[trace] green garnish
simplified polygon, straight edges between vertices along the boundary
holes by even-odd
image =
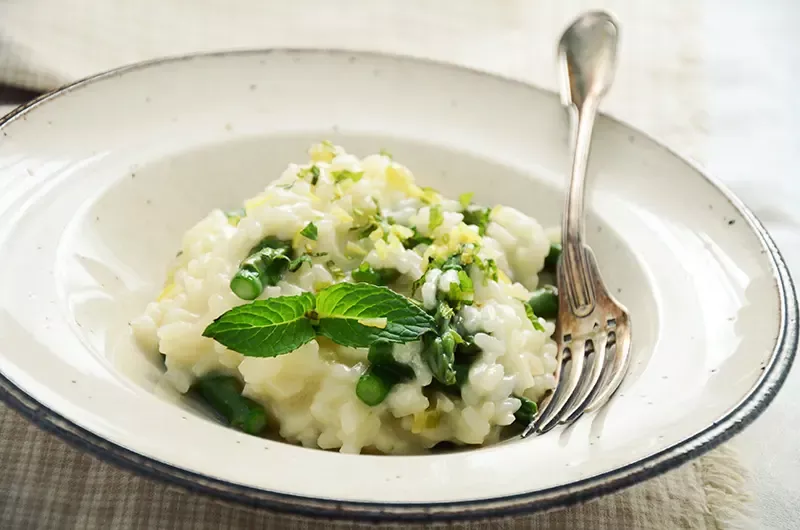
[[[331,175],[336,183],[341,182],[345,180],[352,180],[353,182],[357,182],[363,177],[364,173],[363,171],[355,172],[348,170],[331,171]]]
[[[250,255],[242,261],[238,270],[230,281],[230,289],[240,298],[247,300],[254,300],[261,294],[266,286],[276,285],[280,280],[283,273],[288,267],[292,259],[290,244],[273,237],[268,237],[263,240],[251,250]]]
[[[464,217],[463,222],[468,225],[473,225],[478,227],[480,236],[485,235],[487,227],[490,221],[491,208],[484,208],[474,205],[469,205],[463,212]]]
[[[307,263],[310,267],[314,264],[309,254],[304,254],[291,261],[287,269],[291,272],[295,272],[301,268],[303,264]]]
[[[316,312],[319,318],[318,333],[341,345],[353,347],[367,347],[377,340],[382,339],[390,342],[403,343],[418,340],[421,335],[433,329],[434,321],[430,316],[404,296],[384,287],[361,283],[357,284],[339,283],[323,290],[318,294]],[[365,324],[385,318],[383,328]]]
[[[471,192],[467,192],[462,194],[459,197],[459,202],[462,208],[462,209],[466,209],[470,204],[475,193]]]
[[[411,229],[413,233],[412,237],[409,238],[402,242],[406,249],[412,249],[416,247],[421,244],[430,245],[434,242],[433,238],[427,237],[420,234],[415,226],[412,226]]]
[[[515,421],[525,426],[527,426],[535,417],[538,411],[538,407],[537,403],[527,398],[515,395],[515,397],[521,401],[521,407],[514,413]]]
[[[334,279],[338,281],[342,280],[345,276],[345,274],[341,268],[333,260],[329,260],[324,264],[328,270],[334,278]]]
[[[311,185],[316,186],[320,177],[320,169],[315,163],[308,168],[305,168],[298,171],[298,178],[305,179],[311,176]]]
[[[229,224],[233,226],[238,226],[241,219],[246,216],[246,212],[244,208],[239,209],[226,211],[223,212],[227,218]]]
[[[495,260],[491,258],[484,260],[480,258],[476,255],[473,262],[482,272],[484,276],[484,284],[490,280],[497,281],[499,276],[498,269],[497,265]]]
[[[553,319],[557,317],[559,308],[558,291],[556,287],[549,285],[545,286],[533,292],[531,297],[528,302],[534,314],[545,319]]]
[[[386,157],[390,159],[390,160],[393,159],[393,155],[387,150],[383,148],[381,150],[380,148],[379,154]]]
[[[233,308],[218,318],[205,329],[204,335],[245,356],[262,357],[273,357],[291,352],[319,335],[324,336],[340,345],[354,347],[367,347],[380,340],[395,343],[403,343],[418,340],[420,336],[435,329],[434,319],[409,299],[385,287],[362,284],[339,283],[321,290],[316,298],[310,293],[294,296],[284,296],[261,300]]]
[[[534,312],[529,302],[523,302],[524,307],[526,312],[526,315],[531,322],[534,328],[538,331],[544,332],[545,330],[544,326],[543,326]]]
[[[429,208],[429,224],[428,222],[429,229],[429,233],[433,233],[435,229],[442,225],[444,221],[444,216],[440,205],[436,205]]]
[[[231,376],[211,375],[202,377],[196,381],[193,387],[211,407],[223,416],[230,425],[252,435],[257,435],[264,431],[267,425],[267,416],[262,406],[254,401],[241,395],[243,387],[239,380]]]
[[[274,357],[291,352],[315,338],[316,334],[311,321],[305,316],[314,309],[315,297],[310,292],[295,296],[283,296],[260,300],[231,309],[211,323],[203,332],[203,336],[211,338],[230,349],[250,357]]]
[[[309,222],[300,232],[301,235],[311,240],[316,241],[318,236],[318,228],[313,222]]]
[[[354,270],[351,274],[352,279],[357,283],[367,283],[375,285],[386,285],[396,280],[400,275],[398,270],[391,268],[383,268],[375,269],[368,263],[362,262],[358,269]]]

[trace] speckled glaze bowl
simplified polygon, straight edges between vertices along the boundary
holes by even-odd
[[[0,389],[3,400],[45,429],[102,458],[139,473],[226,500],[316,516],[377,520],[463,519],[547,509],[608,493],[664,472],[721,443],[751,422],[771,401],[787,373],[797,346],[797,304],[787,268],[764,228],[730,192],[648,137],[607,117],[598,120],[592,161],[589,236],[608,284],[630,311],[634,322],[633,362],[624,385],[606,409],[540,437],[446,454],[403,457],[342,455],[249,436],[218,424],[159,383],[159,370],[132,341],[128,323],[156,293],[181,234],[214,207],[232,205],[260,190],[291,161],[302,159],[309,143],[327,138],[361,155],[387,147],[425,183],[449,193],[471,188],[481,202],[513,205],[549,225],[558,223],[568,162],[567,119],[555,95],[527,85],[456,67],[404,58],[346,52],[281,50],[211,54],[140,64],[93,77],[47,95],[6,117],[0,124]]]

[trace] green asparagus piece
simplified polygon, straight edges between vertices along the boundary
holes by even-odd
[[[268,237],[262,241],[251,250],[250,255],[241,262],[239,269],[230,281],[230,289],[240,298],[247,300],[254,300],[261,294],[266,286],[278,284],[282,274],[289,266],[292,260],[291,245],[272,237]]]
[[[370,366],[360,378],[356,387],[356,394],[362,402],[370,406],[374,406],[382,402],[387,396],[393,386],[401,382],[415,378],[415,373],[411,367],[396,361],[392,354],[393,345],[386,341],[377,341],[369,348],[368,359]]]
[[[554,243],[550,245],[550,249],[548,254],[545,259],[544,265],[544,269],[551,272],[555,272],[557,264],[562,252],[562,245],[559,243]]]
[[[374,406],[379,404],[386,398],[394,383],[382,372],[374,366],[370,366],[364,374],[360,377],[356,387],[356,395],[361,401],[370,406]]]
[[[516,421],[526,426],[531,422],[538,412],[538,407],[536,402],[521,396],[513,396],[521,401],[521,407],[514,413]]]
[[[428,333],[423,338],[423,347],[422,356],[431,370],[434,378],[445,385],[454,385],[456,381],[456,373],[454,368],[456,343],[452,327],[453,311],[447,303],[441,301],[434,317],[438,324],[438,334]]]
[[[257,435],[264,431],[267,425],[267,416],[262,406],[254,401],[241,395],[242,385],[236,377],[228,376],[213,375],[200,378],[194,386],[207,403],[227,420],[230,425],[249,434]]]
[[[552,319],[557,317],[559,308],[558,293],[557,288],[553,286],[547,285],[534,291],[529,301],[529,304],[535,315],[547,319]]]
[[[380,371],[385,372],[390,375],[397,383],[415,378],[414,370],[409,366],[405,364],[397,362],[392,355],[393,344],[384,340],[378,340],[369,347],[368,360],[372,366],[380,367]]]

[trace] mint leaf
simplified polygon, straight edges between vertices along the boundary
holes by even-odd
[[[318,236],[318,228],[313,222],[309,222],[300,232],[301,235],[311,240],[317,241]]]
[[[440,205],[430,207],[429,220],[429,233],[433,233],[435,229],[442,225],[444,221],[444,216]]]
[[[387,288],[363,283],[354,284],[340,283],[325,289],[318,294],[316,311],[319,319],[318,333],[341,345],[353,347],[367,347],[377,340],[385,340],[389,342],[403,343],[417,340],[425,333],[434,329],[435,323],[431,316],[405,297]]]
[[[230,349],[251,357],[273,357],[291,352],[315,338],[316,334],[311,322],[305,315],[314,308],[315,297],[310,292],[295,296],[285,296],[257,301],[233,308],[219,317],[204,330],[203,336],[211,338]]]

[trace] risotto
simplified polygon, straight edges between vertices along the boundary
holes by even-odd
[[[140,344],[163,355],[166,380],[179,391],[200,396],[234,427],[255,435],[275,430],[286,442],[345,452],[420,453],[441,443],[473,445],[497,442],[507,425],[527,423],[536,412],[537,403],[554,385],[556,344],[551,340],[558,295],[552,287],[540,285],[539,272],[556,261],[559,249],[535,220],[509,206],[479,207],[467,192],[454,200],[417,184],[409,170],[384,153],[360,159],[327,142],[310,147],[310,163],[290,166],[260,194],[245,201],[240,211],[214,210],[184,235],[181,247],[167,275],[164,290],[131,325]]]

